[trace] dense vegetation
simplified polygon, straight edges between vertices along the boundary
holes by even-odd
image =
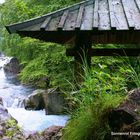
[[[57,0],[59,1],[54,0],[48,1],[50,0],[40,0],[42,1],[35,0],[31,1],[23,0],[24,1],[16,0],[6,0],[6,4],[5,2],[0,8],[1,17],[0,20],[1,35],[0,46],[1,50],[5,52],[8,55],[16,56],[24,67],[24,70],[21,72],[20,77],[21,81],[26,84],[34,84],[42,87],[45,85],[41,83],[36,83],[39,79],[45,76],[50,78],[52,87],[53,86],[58,86],[60,85],[64,87],[63,84],[66,83],[66,79],[72,80],[71,76],[70,78],[72,66],[71,65],[71,61],[72,59],[67,58],[65,55],[65,46],[57,45],[59,44],[46,43],[36,40],[30,38],[26,38],[22,39],[17,35],[9,35],[5,28],[4,29],[4,25],[12,24],[13,23],[22,21],[53,11],[62,7],[66,7],[67,5],[72,4],[76,2],[76,0],[71,0],[67,1],[63,0]],[[63,70],[63,74],[62,76],[62,72]]]
[[[80,84],[80,90],[77,91],[76,87],[73,82],[73,59],[65,56],[65,46],[59,45],[58,44],[41,42],[41,41],[29,38],[21,38],[17,35],[9,35],[4,27],[4,25],[10,24],[16,22],[23,21],[27,19],[42,15],[68,5],[78,2],[79,0],[36,0],[29,1],[27,0],[6,0],[6,3],[0,6],[0,50],[8,55],[17,57],[20,61],[23,67],[22,71],[19,75],[21,82],[25,84],[31,84],[40,87],[45,87],[44,83],[38,82],[40,78],[47,77],[51,80],[51,87],[58,86],[66,92],[67,98],[70,102],[69,104],[70,108],[69,110],[72,115],[72,119],[65,128],[64,133],[63,140],[88,140],[93,138],[98,139],[104,139],[104,136],[110,131],[107,124],[106,117],[103,115],[107,112],[112,108],[116,107],[124,98],[127,92],[131,89],[140,86],[140,80],[139,82],[140,74],[139,75],[140,66],[139,59],[115,57],[116,58],[110,57],[94,57],[92,61],[92,66],[90,71],[87,67],[82,67],[85,71],[84,83]],[[121,47],[123,46],[117,45],[108,45],[108,47]],[[97,45],[94,47],[105,47],[102,45]]]

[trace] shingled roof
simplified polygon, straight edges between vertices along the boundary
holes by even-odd
[[[140,38],[139,40],[140,34],[140,0],[87,0],[89,1],[84,1],[66,8],[44,15],[40,17],[29,20],[24,22],[6,26],[7,30],[11,33],[17,33],[23,36],[27,36],[32,37],[43,40],[52,42],[63,43],[72,42],[75,38],[76,34],[81,33],[86,33],[88,32],[91,36],[93,42],[96,43],[140,43]]]

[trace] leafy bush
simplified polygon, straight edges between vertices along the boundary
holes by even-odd
[[[40,86],[41,88],[41,85],[37,85],[39,79],[43,78],[44,77],[48,77],[51,81],[51,85],[54,86],[60,86],[63,88],[68,88],[66,80],[72,81],[71,72],[72,63],[71,58],[67,58],[65,55],[65,50],[64,46],[52,43],[39,43],[41,44],[40,47],[39,47],[31,43],[30,46],[26,48],[25,47],[21,47],[21,49],[23,48],[26,53],[26,58],[25,55],[21,56],[23,67],[25,64],[25,67],[21,72],[19,76],[20,79],[22,83],[28,84],[32,84],[36,86]],[[29,51],[31,48],[31,54]],[[33,49],[35,49],[36,50],[32,52]],[[29,60],[32,58],[34,60]],[[25,46],[27,46],[26,44]],[[27,49],[27,53],[26,51]]]

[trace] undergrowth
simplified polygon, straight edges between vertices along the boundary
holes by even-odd
[[[105,137],[110,131],[109,127],[107,123],[107,115],[110,110],[118,105],[123,99],[124,98],[119,95],[111,94],[102,94],[97,97],[93,97],[91,96],[84,101],[84,102],[80,104],[80,107],[76,110],[71,119],[65,128],[63,134],[62,140],[95,140],[93,139],[100,140],[104,140]]]
[[[69,95],[74,107],[73,108],[72,116],[70,120],[63,131],[63,133],[62,140],[103,140],[107,139],[106,137],[111,134],[110,129],[108,123],[108,114],[111,110],[112,109],[116,108],[125,98],[129,90],[140,86],[139,83],[139,58],[135,59],[131,58],[126,58],[119,60],[121,58],[114,58],[111,63],[111,58],[110,61],[99,61],[99,63],[98,64],[96,60],[96,64],[93,69],[90,69],[90,70],[86,67],[84,67],[85,75],[82,77],[84,77],[84,81],[81,85],[79,90],[77,92],[73,92]],[[71,84],[73,88],[75,86]],[[75,89],[73,91],[77,89],[75,87]],[[114,65],[113,63],[114,60]]]

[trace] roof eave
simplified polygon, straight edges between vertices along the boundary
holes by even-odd
[[[5,27],[10,34],[15,33],[17,31],[13,32],[10,28],[10,26],[5,26]]]
[[[42,21],[44,21],[47,17],[63,12],[65,10],[70,9],[77,6],[82,4],[86,2],[89,3],[91,3],[91,0],[86,0],[81,2],[80,2],[72,5],[65,8],[60,9],[50,13],[46,14],[45,15],[30,19],[23,22],[20,22],[5,26],[7,30],[10,34],[15,33],[19,30],[23,29],[22,28],[22,27],[25,28],[32,25],[33,24],[37,24]]]

